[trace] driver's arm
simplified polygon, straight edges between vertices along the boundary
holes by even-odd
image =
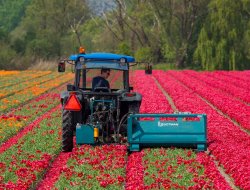
[[[94,89],[95,89],[98,82],[98,78],[94,77],[92,80],[92,91],[94,91]]]
[[[108,79],[107,81],[107,85],[108,89],[110,89],[110,85]]]

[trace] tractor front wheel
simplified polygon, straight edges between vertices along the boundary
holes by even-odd
[[[65,152],[71,152],[73,148],[73,133],[74,129],[73,122],[73,113],[71,111],[63,110],[62,123],[62,151]]]

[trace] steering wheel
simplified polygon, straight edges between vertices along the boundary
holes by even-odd
[[[96,87],[94,90],[94,92],[111,92],[111,90],[107,87]]]

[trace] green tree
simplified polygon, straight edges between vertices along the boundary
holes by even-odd
[[[151,48],[147,47],[143,47],[141,48],[140,48],[136,51],[135,56],[136,60],[140,62],[152,62],[153,57],[152,54]]]
[[[78,47],[81,45],[80,42],[81,37],[78,30],[81,25],[88,20],[88,8],[84,0],[76,0],[72,1],[62,0],[33,0],[31,4],[27,8],[26,15],[21,24],[12,34],[13,36],[13,44],[17,44],[18,42],[23,41],[26,47],[25,54],[34,56],[39,58],[49,59],[55,57],[60,56],[65,52],[63,48],[66,45],[62,44],[67,37],[71,39],[72,33],[78,42]],[[72,47],[73,41],[71,40],[66,40],[68,46]],[[72,51],[75,49],[71,49],[71,53]]]
[[[201,32],[199,36],[198,45],[195,53],[194,58],[197,63],[201,65],[202,69],[210,70],[217,69],[232,70],[241,69],[245,68],[247,58],[244,52],[245,45],[244,41],[244,36],[248,38],[246,34],[246,28],[244,18],[243,5],[243,1],[239,0],[212,0],[209,6],[209,14]]]
[[[167,61],[173,60],[178,68],[182,68],[188,66],[188,64],[192,64],[192,60],[194,49],[195,50],[199,32],[201,28],[201,24],[206,17],[207,13],[206,8],[210,0],[183,0],[179,1],[173,0],[150,0],[149,2],[152,7],[154,11],[154,15],[156,18],[157,24],[161,31],[161,46],[164,57]],[[174,55],[175,56],[174,60],[172,59]]]
[[[129,45],[127,43],[123,42],[119,44],[117,49],[116,53],[121,54],[128,55],[132,55],[132,52]]]
[[[20,22],[27,6],[30,2],[32,0],[17,0],[5,1],[1,0],[0,3],[0,28],[5,31],[8,32],[9,32],[15,28]]]
[[[16,52],[12,49],[11,48],[8,44],[5,43],[0,41],[0,69],[9,70],[13,67],[11,63],[13,62],[13,58],[16,56]]]

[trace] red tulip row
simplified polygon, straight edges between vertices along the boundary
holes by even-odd
[[[249,70],[247,71],[234,71],[228,72],[226,71],[220,72],[224,75],[229,76],[233,78],[238,79],[245,82],[249,83],[250,81],[250,74]]]
[[[221,94],[225,94],[222,91],[226,91],[225,96],[228,96],[228,94],[232,95],[235,98],[240,99],[248,103],[250,103],[250,95],[249,97],[250,90],[240,88],[240,87],[233,85],[232,86],[231,79],[227,79],[221,80],[215,79],[214,75],[216,75],[212,72],[200,73],[193,71],[185,71],[182,73],[184,73],[195,78],[196,79],[203,82],[203,83],[208,85],[210,87],[214,87],[212,88],[223,90],[219,92],[221,92]],[[242,83],[238,83],[239,86]]]
[[[32,123],[28,126],[20,133],[16,136],[10,139],[0,147],[0,163],[1,167],[0,174],[0,189],[25,189],[32,188],[41,177],[48,167],[52,161],[56,154],[58,154],[60,150],[60,138],[61,132],[57,132],[61,129],[60,123],[61,117],[59,106],[48,112],[39,118]]]
[[[58,110],[59,106],[46,114],[38,118],[27,126],[19,133],[15,136],[11,138],[3,144],[0,148],[0,153],[2,158],[4,158],[12,152],[14,154],[15,151],[19,151],[16,157],[13,157],[14,161],[9,164],[4,163],[4,160],[0,159],[0,163],[5,167],[1,176],[0,185],[0,189],[2,187],[10,189],[26,189],[33,185],[40,178],[42,174],[48,166],[54,156],[60,149],[61,135],[57,133],[55,131],[52,126],[51,115],[55,110]],[[15,114],[23,115],[27,115],[26,119],[29,119],[29,121],[36,116],[44,112],[43,110],[48,109],[57,102],[59,103],[59,98],[57,93],[55,96],[51,97],[50,94],[45,94],[33,100],[27,104],[11,111],[8,115],[2,117],[5,117],[15,116]],[[37,157],[37,152],[31,152],[34,153],[30,155],[29,149],[21,150],[23,146],[27,147],[32,146],[31,141],[35,149],[43,149],[36,144],[35,141],[43,143],[45,150],[47,146],[55,146],[54,151],[52,155],[48,156],[46,160]],[[61,117],[59,113],[55,127],[60,127],[60,123]],[[29,163],[22,159],[27,157],[33,159],[31,158],[36,158],[31,163]],[[123,180],[124,182],[125,177],[118,176],[118,180],[121,185]],[[47,123],[42,130],[40,127],[41,123]],[[47,142],[44,140],[44,136],[48,137],[48,141],[50,139],[53,141]],[[35,164],[39,164],[42,159],[43,166],[41,167]],[[20,165],[20,170],[16,171],[16,165]],[[107,177],[102,181],[102,185],[105,185]],[[49,136],[57,134],[57,137],[49,137]],[[64,161],[67,162],[68,160],[63,155]],[[22,180],[21,177],[27,178],[27,180]],[[46,129],[50,133],[48,134],[44,130]],[[35,139],[29,141],[32,136]],[[30,164],[34,164],[31,169]],[[57,89],[57,91],[61,91],[62,89]],[[58,101],[54,101],[57,97]],[[42,135],[40,131],[44,131]],[[25,141],[22,139],[30,139]],[[15,180],[16,176],[19,180]],[[44,151],[48,153],[51,151]],[[15,169],[8,169],[13,167]],[[11,164],[15,162],[17,164]],[[116,163],[110,163],[115,165]],[[6,178],[5,176],[11,176]],[[21,145],[19,143],[21,140]],[[13,175],[13,170],[15,170]],[[38,138],[38,134],[40,135]],[[56,144],[54,143],[56,140]],[[121,162],[121,158],[119,161]],[[62,153],[59,156],[59,158]],[[123,166],[124,169],[124,163]]]
[[[134,88],[134,91],[139,93],[142,94],[142,103],[140,109],[140,113],[168,113],[173,112],[171,107],[167,101],[166,98],[155,83],[154,79],[150,76],[149,75],[145,75],[145,71],[137,71],[133,73],[131,73],[131,79],[133,79],[129,82],[132,83]],[[143,151],[139,152],[135,152],[129,155],[127,163],[126,172],[126,189],[131,189],[131,190],[135,189],[139,190],[141,189],[145,189],[144,180],[144,167],[142,161],[144,153]]]
[[[231,189],[231,188],[220,174],[210,157],[204,153],[195,154],[193,151],[186,149],[175,149],[177,148],[166,149],[160,148],[162,149],[149,149],[145,150],[145,155],[143,159],[145,170],[145,176],[144,180],[146,185],[145,184],[145,189],[162,189],[160,188],[168,189],[172,188],[177,189],[216,189]]]
[[[126,182],[125,189],[128,190],[144,190],[145,186],[144,185],[144,170],[143,161],[144,151],[140,151],[142,152],[134,152],[130,154],[127,161],[126,172]]]
[[[36,190],[49,190],[53,189],[53,188],[55,184],[59,178],[63,170],[66,166],[68,160],[72,154],[71,152],[61,152],[55,159],[50,167],[50,169],[46,172],[44,177],[37,186]]]
[[[31,122],[36,118],[43,114],[52,108],[58,105],[59,94],[53,93],[55,91],[42,95],[37,98],[34,99],[27,104],[23,105],[18,108],[13,110],[7,114],[0,115],[0,144],[5,141],[10,137],[17,133],[17,132]]]
[[[125,167],[127,155],[127,147],[123,145],[104,145],[99,147],[85,146],[80,147],[72,156],[68,163],[72,163],[67,166],[75,169],[72,169],[76,172],[78,171],[86,173],[80,177],[80,183],[85,186],[90,187],[92,183],[94,185],[91,187],[97,188],[97,189],[101,187],[106,188],[116,189],[120,189],[124,186],[125,176]],[[67,184],[71,187],[71,184],[63,182],[63,179],[67,178],[67,174],[65,173],[59,180],[56,185],[56,187],[67,186]],[[76,163],[71,162],[76,161]]]
[[[104,188],[115,189],[120,189],[124,186],[125,178],[125,168],[127,153],[127,149],[125,145],[109,145],[97,146],[83,145],[73,149],[72,153],[61,153],[58,157],[53,164],[51,168],[47,173],[44,180],[39,184],[38,189],[60,189],[62,186],[65,189],[77,188],[82,189],[100,189]]]
[[[214,105],[233,119],[235,119],[240,125],[246,129],[250,130],[250,124],[249,126],[250,116],[250,107],[240,101],[227,96],[227,95],[216,89],[206,86],[201,82],[198,80],[193,79],[192,77],[188,76],[187,71],[185,74],[182,72],[173,71],[169,71],[166,75],[170,75],[174,77],[180,81],[194,91],[206,99]]]
[[[231,85],[234,86],[241,88],[241,90],[246,90],[250,91],[250,89],[249,82],[247,82],[243,80],[236,78],[233,77],[229,75],[224,75],[223,76],[222,71],[215,71],[213,72],[201,72],[200,75],[204,76],[208,76],[218,80],[222,81]]]
[[[142,103],[140,109],[140,113],[172,113],[173,111],[165,96],[164,95],[158,87],[155,82],[153,78],[149,75],[145,75],[144,71],[136,71],[133,78],[133,83],[134,91],[142,94]]]
[[[205,170],[204,172],[208,179],[211,180],[212,178],[213,183],[211,184],[211,188],[210,188],[208,182],[207,184],[209,188],[208,189],[216,189],[218,190],[225,189],[227,190],[232,189],[229,185],[221,175],[215,165],[213,159],[206,154],[204,153],[199,153],[197,157],[196,158],[197,161],[204,166]],[[199,183],[193,188],[194,190],[199,189],[201,189],[202,185],[204,182],[205,181],[201,181],[201,183]]]
[[[193,90],[200,89],[204,89],[215,101],[218,95],[211,93],[211,89],[208,89],[200,84],[199,82],[192,80],[192,89],[187,88],[175,78],[182,78],[183,75],[179,71],[178,73],[168,72],[159,71],[154,73],[154,75],[159,81],[166,91],[170,94],[174,101],[177,107],[181,111],[189,111],[193,113],[206,113],[208,118],[208,135],[209,149],[219,162],[225,169],[226,173],[232,176],[234,180],[236,185],[243,189],[250,189],[250,164],[249,160],[250,150],[250,139],[249,135],[241,130],[230,121],[222,116],[215,110],[202,100],[195,94]],[[187,77],[186,81],[191,86],[190,82]],[[237,110],[241,112],[241,109]]]
[[[185,149],[183,153],[181,149],[156,149],[155,150],[151,149],[146,150],[137,153],[133,153],[129,156],[127,166],[126,185],[126,189],[140,189],[163,188],[188,188],[193,189],[206,188],[213,187],[218,189],[219,186],[230,188],[218,171],[213,162],[211,158],[206,159],[199,167],[206,172],[195,173],[190,176],[188,173],[184,173],[180,168],[183,168],[182,163],[186,163],[187,167],[192,170],[191,162],[195,162],[198,166],[200,161],[199,161],[197,156],[197,160],[192,159],[188,161],[184,159],[186,154]],[[155,107],[151,108],[150,112],[158,113],[161,112],[160,109],[165,110],[170,107],[166,99],[162,93],[158,88],[155,83],[153,78],[149,75],[144,75],[144,71],[137,71],[134,80],[134,87],[135,91],[140,91],[145,99],[151,98],[151,102],[154,104],[156,97],[162,97],[161,101],[157,105],[155,102]],[[181,185],[181,181],[187,177],[189,175],[190,181],[185,184]],[[174,156],[172,163],[171,160],[171,155],[177,150],[180,157]],[[147,112],[146,104],[142,104],[141,108],[141,112]],[[167,176],[171,170],[174,175]],[[175,166],[179,158],[179,166]],[[142,80],[144,85],[139,85]],[[188,155],[191,154],[196,155],[189,151]],[[173,179],[179,179],[178,183]],[[159,165],[160,163],[163,164],[161,168]],[[167,150],[170,154],[165,154]],[[164,168],[163,165],[169,165]],[[217,174],[216,178],[213,174]],[[184,158],[181,158],[182,154]],[[155,87],[154,89],[151,87]]]
[[[151,76],[147,75],[145,75],[144,71],[137,71],[133,73],[131,73],[130,83],[133,84],[134,91],[139,93],[142,94],[142,103],[140,109],[140,113],[168,113],[172,112],[172,109],[165,97],[160,90]],[[144,151],[140,151],[142,152],[135,152],[129,155],[126,168],[126,186],[125,186],[127,190],[132,190],[136,189],[139,190],[143,190],[145,189],[144,180],[144,173],[145,167],[144,169],[143,161]]]
[[[52,90],[49,93],[43,94],[38,97],[33,99],[26,104],[22,105],[17,108],[13,109],[8,113],[0,115],[0,144],[5,141],[10,137],[17,133],[24,127],[34,120],[36,118],[40,116],[46,112],[59,104],[59,93],[64,90],[65,86],[65,84],[63,84],[63,85]]]

